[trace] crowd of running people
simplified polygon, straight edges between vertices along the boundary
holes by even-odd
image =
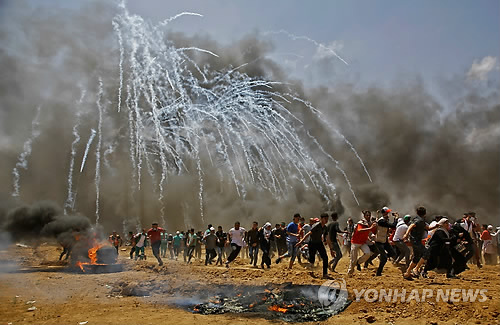
[[[270,268],[273,260],[277,264],[287,258],[289,269],[293,267],[295,260],[309,268],[313,266],[317,256],[322,262],[323,277],[328,278],[328,271],[335,272],[339,261],[344,255],[348,255],[350,260],[347,272],[348,276],[363,268],[367,268],[378,258],[376,276],[381,276],[388,260],[401,269],[404,278],[410,280],[416,277],[427,277],[427,272],[433,270],[446,273],[446,277],[455,277],[468,268],[467,263],[473,261],[478,267],[482,267],[482,261],[487,264],[496,264],[498,257],[498,240],[499,228],[494,229],[492,225],[480,225],[474,212],[468,212],[455,221],[443,216],[428,217],[424,207],[417,208],[415,216],[407,215],[403,216],[387,207],[382,207],[374,217],[370,211],[362,211],[362,217],[355,223],[352,218],[348,218],[345,227],[340,226],[337,213],[328,214],[324,213],[318,218],[311,218],[307,221],[297,213],[289,223],[278,223],[273,227],[271,223],[267,222],[261,226],[255,221],[248,230],[243,228],[238,221],[226,233],[220,225],[215,229],[210,223],[205,231],[197,231],[193,229],[169,233],[155,222],[149,230],[144,229],[136,234],[130,231],[126,243],[130,248],[130,259],[146,259],[145,247],[150,246],[160,266],[164,264],[162,258],[177,260],[181,259],[188,264],[195,260],[204,261],[205,265],[214,264],[229,267],[240,253],[255,267]],[[109,241],[118,250],[124,244],[120,236],[114,231],[109,237]],[[202,256],[202,244],[205,249],[205,257]]]

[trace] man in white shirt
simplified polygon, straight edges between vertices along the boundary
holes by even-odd
[[[231,252],[227,259],[225,263],[226,267],[229,268],[229,263],[231,263],[238,255],[241,249],[245,244],[244,240],[246,231],[244,228],[240,227],[240,222],[236,221],[238,222],[235,222],[235,226],[229,230],[228,235],[231,248]]]
[[[136,261],[139,257],[141,260],[146,259],[145,252],[145,247],[147,236],[146,230],[142,228],[142,232],[139,233],[135,235],[136,244],[135,247],[135,259]]]
[[[406,268],[408,267],[411,261],[410,258],[410,249],[407,245],[403,240],[403,236],[404,236],[408,228],[408,226],[411,220],[411,215],[406,215],[401,219],[399,219],[396,228],[393,238],[394,245],[399,249],[399,254],[394,262],[395,266],[405,257]]]

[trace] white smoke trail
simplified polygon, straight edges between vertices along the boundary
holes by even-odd
[[[82,174],[85,164],[88,154],[90,147],[95,137],[96,133],[97,132],[93,129],[91,129],[91,134],[87,143],[86,148],[82,161],[80,171]]]
[[[70,165],[68,175],[68,192],[66,201],[64,205],[64,214],[67,215],[67,209],[74,209],[73,180],[73,176],[74,168],[76,153],[76,147],[80,140],[80,136],[78,132],[78,128],[80,124],[81,120],[80,119],[81,111],[77,110],[76,118],[76,122],[74,126],[72,132],[74,139],[71,145],[71,152]],[[85,96],[86,92],[85,90],[82,90],[80,100],[78,101],[78,105],[81,105]]]
[[[177,49],[180,51],[184,51],[191,50],[198,51],[200,52],[209,54],[215,57],[219,57],[220,56],[216,54],[211,51],[208,50],[195,47],[189,47],[185,48],[181,48]]]
[[[101,101],[103,94],[103,84],[102,79],[103,78],[99,77],[99,88],[96,102],[99,114],[98,127],[98,141],[96,149],[96,165],[95,176],[96,198],[96,225],[98,225],[100,216],[99,213],[100,186],[100,176],[101,178],[100,171],[101,162],[100,160],[101,156],[102,138],[102,131],[103,109]]]
[[[124,54],[123,41],[121,32],[119,28],[119,24],[114,20],[112,22],[113,28],[117,34],[119,46],[119,79],[118,100],[117,109],[119,113],[121,109],[122,94],[123,86],[123,68]]]
[[[171,22],[172,21],[180,17],[188,15],[189,16],[194,16],[203,17],[203,15],[198,13],[190,12],[181,12],[183,13],[176,14],[176,15],[169,18],[163,21],[158,25],[160,26],[164,26]]]
[[[336,53],[336,51],[329,47],[324,45],[324,44],[317,42],[317,41],[306,36],[298,36],[291,33],[285,30],[281,30],[277,31],[268,31],[263,33],[263,35],[279,34],[283,34],[293,40],[304,40],[314,44],[314,45],[331,53],[332,54],[345,64],[349,65],[345,60]]]
[[[20,174],[19,169],[22,168],[27,170],[28,166],[28,162],[27,160],[31,154],[32,150],[32,144],[35,139],[40,135],[39,125],[39,121],[41,108],[42,107],[38,106],[36,115],[32,122],[32,133],[30,138],[24,143],[23,147],[23,151],[18,158],[16,165],[13,170],[14,182],[13,180],[14,191],[11,195],[15,197],[20,197],[20,187],[19,183],[20,179]]]

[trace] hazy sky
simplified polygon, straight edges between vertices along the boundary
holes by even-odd
[[[498,76],[498,56],[500,52],[500,0],[469,1],[465,0],[419,1],[396,1],[388,0],[366,1],[349,0],[341,1],[228,1],[187,0],[183,1],[142,0],[127,2],[130,10],[152,20],[164,19],[184,11],[198,12],[205,17],[182,17],[168,25],[171,29],[189,34],[200,33],[205,34],[218,41],[225,43],[240,39],[245,35],[257,31],[276,43],[275,57],[306,80],[320,79],[324,81],[334,81],[340,79],[352,79],[370,83],[391,82],[403,75],[411,74],[429,80],[467,74],[475,59],[480,73]],[[268,34],[264,32],[285,30],[298,36],[307,36],[333,49],[348,62],[349,67],[331,56],[328,68],[314,69],[314,62],[325,58],[325,54],[312,43],[302,40],[293,41],[284,34]],[[489,56],[489,61],[480,61]]]

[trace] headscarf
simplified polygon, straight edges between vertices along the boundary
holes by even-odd
[[[268,229],[267,228],[271,226],[272,226],[270,222],[266,222],[263,227],[263,231],[264,237],[268,242],[270,237],[271,236],[272,230]]]

